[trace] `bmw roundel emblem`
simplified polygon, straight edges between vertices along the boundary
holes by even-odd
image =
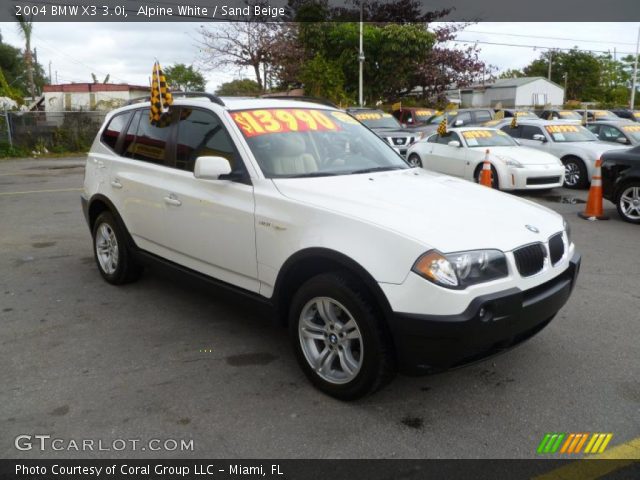
[[[540,232],[538,228],[532,225],[527,224],[527,225],[524,226],[530,231],[537,234],[538,233]]]

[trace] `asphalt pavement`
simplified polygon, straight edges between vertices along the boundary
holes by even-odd
[[[79,205],[84,161],[81,157],[33,160],[0,160],[0,435],[0,458],[157,458],[534,458],[541,439],[548,432],[612,432],[611,447],[640,436],[640,227],[621,222],[612,204],[605,202],[608,222],[590,222],[577,218],[588,192],[561,189],[527,197],[561,213],[572,225],[574,241],[584,257],[579,282],[569,302],[547,328],[519,348],[476,365],[429,377],[400,377],[375,395],[354,403],[339,402],[313,389],[296,365],[285,330],[271,325],[261,310],[218,292],[177,281],[150,271],[139,282],[119,288],[102,281],[92,255],[90,235]],[[15,448],[18,435],[48,435],[61,440],[62,451]],[[192,442],[192,449],[142,450],[148,439]],[[95,440],[111,450],[78,451],[68,448],[70,441]],[[140,439],[139,449],[114,450],[116,439]]]

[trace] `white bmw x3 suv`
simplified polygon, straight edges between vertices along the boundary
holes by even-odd
[[[547,325],[569,298],[581,263],[562,216],[538,205],[462,180],[412,167],[387,144],[345,112],[316,103],[270,99],[221,99],[204,93],[197,98],[177,96],[161,127],[149,124],[149,103],[135,103],[110,113],[93,144],[87,160],[82,204],[92,235],[97,267],[106,281],[117,285],[136,280],[146,262],[160,262],[265,302],[290,329],[293,347],[302,369],[315,386],[338,399],[354,399],[377,390],[398,371],[417,374],[455,367],[505,350],[533,336]]]

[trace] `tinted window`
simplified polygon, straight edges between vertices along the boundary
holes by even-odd
[[[491,120],[492,118],[489,112],[487,111],[479,111],[475,112],[476,122],[479,123]]]
[[[625,138],[622,132],[618,129],[614,127],[603,125],[600,130],[599,139],[611,142],[617,141],[618,138]],[[598,132],[593,132],[596,133]]]
[[[539,127],[535,126],[527,125],[522,125],[521,128],[520,134],[520,138],[526,139],[533,140],[534,135],[543,135],[542,131]]]
[[[521,138],[521,134],[522,126],[519,126],[513,129],[510,125],[506,125],[502,127],[501,126],[501,130],[510,135],[511,137],[516,138]]]
[[[227,131],[220,120],[215,114],[201,110],[182,108],[178,125],[176,152],[176,168],[193,171],[196,159],[200,156],[218,156],[226,158],[234,171],[242,170],[244,167],[237,154],[233,143]]]
[[[452,123],[455,124],[459,121],[461,120],[463,122],[462,125],[465,125],[471,122],[471,113],[469,112],[461,112],[463,113],[458,113],[457,115],[452,117]]]
[[[449,133],[443,136],[437,135],[436,143],[447,145],[448,143],[452,141],[456,141],[460,142],[460,139],[457,133],[453,132],[449,132]]]
[[[132,120],[130,123],[126,133],[124,139],[121,151],[123,156],[130,157],[132,156],[132,148],[141,114],[140,110],[137,110],[134,115]]]
[[[125,113],[114,116],[104,130],[101,137],[101,141],[115,151],[117,142],[120,134],[126,126],[131,116],[131,112],[125,112]]]
[[[136,117],[132,123],[131,128],[137,122],[137,127],[134,140],[130,141],[132,129],[129,127],[125,141],[128,144],[122,155],[132,158],[153,163],[164,164],[167,156],[167,143],[171,129],[172,121],[167,121],[165,125],[161,126],[155,126],[150,124],[149,117],[149,109],[144,109],[137,112]],[[169,115],[174,116],[175,111],[171,111]]]

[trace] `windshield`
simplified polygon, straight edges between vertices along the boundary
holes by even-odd
[[[563,143],[574,142],[597,141],[597,137],[584,127],[576,125],[547,125],[545,128],[555,142]]]
[[[625,134],[630,138],[636,143],[640,142],[640,125],[633,124],[631,125],[626,125],[621,127]]]
[[[424,110],[418,110],[414,111],[414,114],[416,118],[417,118],[419,122],[427,122],[435,113],[436,115],[436,111],[427,109],[422,109]]]
[[[540,118],[534,113],[529,111],[518,111],[514,114],[519,118],[531,118],[536,119]]]
[[[449,111],[451,112],[442,113],[431,117],[428,122],[430,124],[439,124],[445,117],[445,115],[447,119],[449,119],[453,116],[457,116],[457,111]]]
[[[507,134],[500,130],[477,129],[479,130],[469,130],[460,132],[466,141],[468,147],[472,148],[481,147],[517,146],[517,143]]]
[[[588,112],[592,114],[594,119],[599,120],[603,120],[607,119],[610,120],[615,120],[620,118],[612,112],[611,111],[603,110],[596,110]]]
[[[361,112],[353,113],[354,117],[368,127],[373,129],[376,128],[382,128],[395,129],[402,128],[401,124],[390,114],[379,111],[371,111],[369,112]]]
[[[291,178],[353,174],[379,171],[412,168],[390,146],[348,114],[343,112],[318,109],[283,108],[248,110],[231,112],[231,116],[245,138],[262,171],[267,178]]]

